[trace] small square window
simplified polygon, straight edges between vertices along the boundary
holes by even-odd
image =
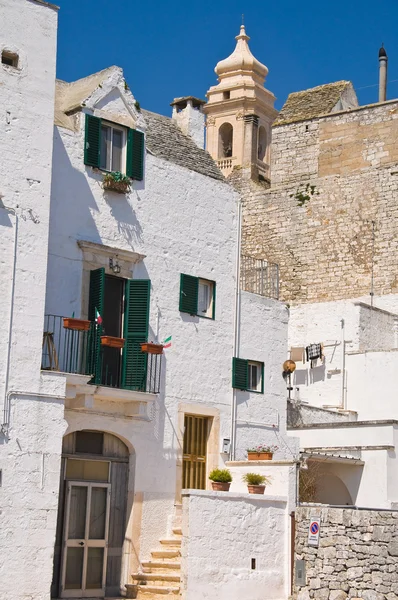
[[[75,452],[78,453],[91,454],[95,454],[102,455],[103,451],[103,433],[99,432],[83,431],[77,431],[76,433]]]
[[[248,385],[247,389],[251,391],[261,392],[263,383],[262,380],[262,363],[256,362],[248,361]]]
[[[125,129],[105,124],[101,124],[101,135],[100,168],[112,172],[125,172],[125,162],[124,158],[125,154],[126,134]]]
[[[225,100],[229,100],[230,98],[230,91],[224,91],[223,94],[223,99]]]
[[[198,316],[206,317],[211,319],[214,318],[213,310],[214,304],[214,282],[207,280],[199,279],[198,294]]]
[[[2,64],[16,68],[18,68],[18,60],[19,58],[17,54],[3,50],[1,56],[1,60]]]

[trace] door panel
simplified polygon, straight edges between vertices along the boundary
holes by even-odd
[[[61,598],[105,597],[105,581],[110,501],[110,484],[78,482],[67,481],[65,520],[65,529],[68,538],[64,540],[62,563],[62,575]]]
[[[207,443],[209,423],[208,417],[204,417],[191,415],[185,415],[184,422],[183,464],[183,481],[182,485],[183,489],[206,489],[206,463]]]

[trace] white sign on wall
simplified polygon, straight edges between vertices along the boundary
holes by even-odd
[[[308,541],[308,545],[318,547],[319,543],[320,525],[320,518],[318,517],[311,517],[309,526]]]

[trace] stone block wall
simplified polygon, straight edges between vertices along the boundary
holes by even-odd
[[[296,512],[295,558],[306,560],[306,586],[296,587],[294,597],[298,600],[309,600],[313,598],[320,600],[398,600],[398,511],[357,510],[353,509],[313,507],[299,507]],[[308,546],[308,533],[310,518],[321,515],[319,548]]]
[[[372,261],[374,265],[374,296],[398,293],[398,277],[391,265],[398,262],[398,147],[392,142],[398,125],[398,101],[360,108],[303,122],[277,126],[273,131],[271,173],[271,189],[252,182],[239,185],[243,198],[242,253],[278,263],[280,267],[280,296],[283,301],[316,302],[369,296],[371,288]],[[231,180],[236,186],[237,173],[231,176]]]

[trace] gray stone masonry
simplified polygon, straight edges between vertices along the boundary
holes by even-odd
[[[295,588],[294,599],[299,600],[321,599],[326,600],[398,600],[398,511],[357,510],[353,509],[308,506],[296,508],[296,517],[295,558],[305,560],[306,566],[306,586]],[[319,548],[308,546],[308,530],[311,517],[321,514]]]

